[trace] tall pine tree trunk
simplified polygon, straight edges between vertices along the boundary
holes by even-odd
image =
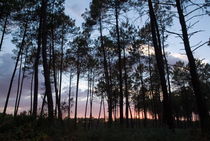
[[[31,81],[30,94],[30,115],[32,115],[33,105],[33,86],[34,74],[34,70],[31,75]]]
[[[63,49],[64,45],[64,32],[63,34],[64,30],[65,29],[62,29],[62,33],[61,46],[61,57],[60,70],[60,74],[59,89],[59,103],[62,103],[61,102],[62,88],[62,81],[63,67],[63,63],[64,57],[63,59],[64,55],[64,47]],[[59,106],[58,109],[59,109],[58,112],[58,118],[61,119],[62,119],[62,114],[60,104],[58,106]]]
[[[47,0],[42,0],[42,13],[41,13],[43,17],[42,35],[42,50],[43,66],[44,72],[45,88],[45,92],[47,97],[48,105],[48,115],[49,119],[52,119],[53,117],[53,103],[51,87],[50,76],[50,70],[49,65],[47,59],[48,61],[47,52],[47,20],[46,22],[47,18],[47,2],[48,4]]]
[[[117,41],[118,53],[118,57],[119,69],[118,67],[119,71],[119,88],[120,92],[119,90],[120,98],[120,123],[122,127],[123,124],[123,88],[122,84],[123,86],[122,71],[122,66],[121,51],[120,39],[119,26],[119,1],[117,0],[115,0],[115,12],[116,28]]]
[[[103,64],[105,77],[106,85],[106,92],[108,96],[108,122],[110,128],[112,124],[112,94],[110,82],[108,70],[108,66],[106,54],[104,43],[103,38],[103,34],[102,32],[103,30],[101,16],[100,17],[100,34],[101,46],[103,54]]]
[[[69,85],[69,93],[68,97],[69,95],[68,102],[68,116],[69,120],[71,117],[70,113],[71,115],[71,89],[72,83],[71,85],[72,81],[72,72],[70,72]]]
[[[85,118],[84,124],[85,129],[86,128],[87,122],[87,115],[88,103],[89,99],[90,89],[91,84],[89,70],[88,73],[88,83],[87,96],[85,108],[85,115],[84,120]]]
[[[74,122],[74,128],[77,128],[77,110],[78,96],[79,85],[80,71],[80,67],[79,62],[77,62],[77,75],[76,88],[76,94],[75,105],[75,109]],[[78,60],[77,61],[79,61],[79,57],[78,55]]]
[[[159,73],[160,77],[161,87],[162,85],[163,99],[163,122],[168,125],[169,128],[172,129],[174,128],[173,122],[173,118],[172,114],[171,105],[169,101],[168,91],[167,88],[165,76],[164,66],[164,62],[162,53],[160,41],[159,43],[158,40],[160,35],[158,34],[159,32],[157,26],[157,22],[156,17],[154,13],[152,2],[151,0],[148,0],[149,10],[151,26],[152,35],[153,43],[154,46],[156,59]]]
[[[21,81],[21,77],[22,69],[22,65],[23,59],[22,58],[23,54],[21,54],[20,59],[19,72],[18,77],[18,81],[17,88],[18,86],[17,90],[15,104],[14,112],[14,116],[16,116],[16,111],[18,100],[18,99],[20,92],[20,87],[21,83],[20,85]]]
[[[183,39],[185,50],[188,58],[190,70],[191,80],[194,92],[196,99],[198,110],[200,121],[201,127],[204,132],[210,129],[210,124],[209,113],[205,102],[204,95],[204,94],[201,89],[201,83],[200,83],[198,75],[196,66],[195,61],[193,54],[191,50],[188,33],[185,19],[184,15],[183,10],[181,7],[181,5],[180,0],[176,0],[177,12],[178,10],[180,24],[181,26]]]
[[[32,108],[33,110],[32,115],[35,117],[37,117],[37,113],[38,99],[39,82],[39,65],[40,59],[41,47],[41,43],[42,27],[42,16],[40,13],[39,18],[40,18],[38,31],[37,44],[37,48],[35,60],[34,65],[34,91],[33,104],[33,108]],[[42,7],[41,8],[42,10]]]
[[[3,28],[2,34],[0,42],[0,51],[1,51],[3,43],[4,38],[6,31],[8,20],[8,16],[6,16],[5,19],[4,23]]]
[[[123,62],[124,66],[124,79],[125,91],[126,105],[125,109],[126,111],[125,110],[126,120],[126,126],[128,129],[129,125],[129,99],[128,86],[127,77],[128,73],[127,75],[126,59],[125,47],[124,46],[123,51],[124,59],[123,57],[124,61],[124,64]]]
[[[16,62],[14,70],[10,81],[9,88],[7,95],[5,104],[3,112],[4,116],[6,114],[6,110],[7,110],[8,103],[10,96],[13,83],[13,82],[17,68],[17,67],[20,57],[21,54],[25,44],[25,40],[27,29],[27,27],[28,23],[26,22],[25,24],[24,31],[20,47],[18,53],[16,60]]]

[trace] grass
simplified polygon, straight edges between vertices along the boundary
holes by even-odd
[[[55,120],[51,122],[46,119],[35,120],[31,117],[27,116],[19,116],[15,118],[8,115],[5,117],[0,116],[0,141],[14,141],[18,140],[23,141],[139,141],[197,141],[209,141],[210,139],[204,138],[201,134],[199,129],[175,129],[175,133],[168,129],[164,128],[120,128],[116,127],[110,128],[101,127],[97,128],[85,129],[83,128],[83,124],[79,123],[78,128],[74,130],[72,120],[62,120],[64,121]]]

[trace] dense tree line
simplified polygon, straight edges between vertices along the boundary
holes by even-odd
[[[143,118],[143,126],[147,127],[151,118],[155,127],[167,127],[174,130],[175,127],[182,127],[184,122],[186,127],[192,127],[194,122],[199,120],[202,131],[209,131],[210,123],[209,113],[210,95],[210,65],[201,60],[195,59],[193,52],[208,43],[208,41],[199,44],[193,49],[190,43],[190,37],[201,31],[190,33],[190,29],[196,24],[188,25],[188,22],[200,16],[208,16],[209,1],[203,1],[199,3],[188,0],[165,1],[155,0],[140,1],[136,0],[92,0],[89,9],[82,15],[84,20],[81,29],[75,25],[75,21],[64,12],[65,8],[64,0],[12,0],[4,1],[0,1],[0,25],[1,33],[0,50],[4,50],[4,40],[7,35],[12,35],[12,41],[16,48],[14,51],[15,57],[15,64],[5,101],[3,114],[6,114],[9,100],[15,77],[17,76],[17,90],[13,116],[17,116],[23,90],[24,81],[27,76],[31,81],[30,102],[30,109],[29,114],[35,118],[47,116],[50,120],[57,118],[61,120],[66,117],[66,112],[69,119],[74,118],[74,126],[76,129],[78,121],[79,83],[86,80],[88,84],[84,117],[84,127],[93,127],[94,123],[93,109],[94,99],[100,101],[97,125],[98,126],[102,118],[106,124],[106,117],[108,120],[108,127],[113,126],[113,122],[118,124],[122,127],[137,127],[141,126],[139,121]],[[177,61],[175,64],[169,64],[168,59],[168,53],[165,49],[167,45],[166,42],[170,34],[174,34],[182,39],[188,62]],[[175,18],[179,18],[180,33],[170,32],[169,30],[173,23]],[[65,83],[68,83],[68,98],[67,102],[62,98],[64,94],[63,89]],[[39,100],[41,79],[43,77],[44,87],[44,92]],[[143,21],[133,19],[134,13],[144,20],[144,22],[135,23],[135,21]],[[75,81],[76,88],[74,98],[72,91],[72,82]],[[68,82],[63,80],[66,75],[68,75]],[[74,117],[71,116],[71,111],[74,111]],[[41,109],[39,110],[39,102],[41,102]],[[195,13],[199,10],[199,14]]]

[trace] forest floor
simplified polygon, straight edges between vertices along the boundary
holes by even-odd
[[[52,122],[50,122],[46,119],[39,120],[35,120],[30,117],[26,116],[19,116],[15,118],[11,116],[6,116],[3,118],[0,114],[0,141],[14,141],[18,140],[23,141],[210,141],[210,138],[203,137],[199,129],[194,128],[192,129],[175,129],[175,133],[170,130],[165,128],[118,128],[120,127],[105,128],[103,124],[97,127],[99,128],[93,127],[85,130],[83,123],[78,123],[77,129],[73,128],[72,120],[65,120],[61,121],[55,120]]]

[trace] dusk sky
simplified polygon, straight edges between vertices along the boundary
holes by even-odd
[[[14,50],[14,45],[10,42],[11,36],[6,35],[2,50],[0,53],[0,110],[2,113],[2,108],[5,102],[5,97],[7,93],[8,89],[9,81],[11,77],[14,66],[14,60],[11,58],[15,56],[12,52],[13,48]],[[76,20],[76,25],[80,27],[83,21],[81,15],[85,10],[85,8],[89,8],[89,2],[92,0],[66,0],[65,4],[66,8],[65,12],[72,18]],[[181,40],[175,35],[170,35],[167,43],[171,45],[167,47],[167,51],[172,52],[168,57],[169,63],[172,64],[176,62],[177,60],[181,60],[187,62],[187,60],[183,46]],[[189,33],[198,30],[203,30],[203,31],[193,36],[190,41],[192,46],[193,46],[202,41],[202,43],[208,41],[210,37],[209,32],[210,34],[210,29],[209,27],[210,23],[209,16],[199,17],[199,21],[195,27],[189,31]],[[27,79],[24,84],[23,97],[20,107],[20,111],[25,110],[25,107],[28,107],[30,100],[30,78]],[[195,57],[202,59],[206,62],[210,62],[210,47],[206,45],[205,45],[194,52]],[[79,111],[84,111],[85,95],[86,93],[87,83],[83,80],[80,85],[79,101]],[[15,79],[9,104],[8,112],[11,112],[13,110],[13,106],[15,97],[16,93],[15,92],[17,88],[16,83],[18,79]],[[173,28],[170,28],[167,30],[180,33],[180,28],[179,24],[175,24],[179,21],[176,17],[175,19]],[[64,91],[68,91],[68,84],[66,83],[63,87],[63,98],[67,97]],[[95,100],[96,106],[95,110],[98,110],[98,100]],[[64,80],[66,82],[68,82],[68,77],[69,76],[65,75]],[[81,112],[78,114],[83,115],[83,113]],[[195,23],[198,19],[195,19],[194,21]],[[75,87],[73,85],[73,90]]]

